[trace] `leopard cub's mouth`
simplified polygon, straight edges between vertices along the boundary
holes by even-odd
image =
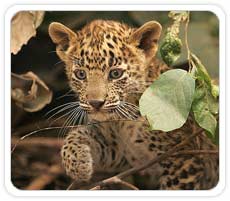
[[[95,113],[100,112],[105,113],[110,112],[118,107],[121,103],[119,100],[118,102],[111,104],[106,104],[106,102],[101,102],[103,103],[99,102],[95,101],[96,102],[89,102],[88,104],[79,102],[81,103],[80,104],[81,108],[89,113]]]
[[[138,118],[140,115],[139,108],[135,105],[132,104],[128,102],[122,101],[121,101],[108,105],[104,104],[99,107],[97,107],[97,105],[93,107],[92,105],[81,103],[83,104],[80,103],[81,108],[86,111],[90,119],[99,120],[99,119],[105,121],[103,120],[114,119],[129,119],[133,120]]]

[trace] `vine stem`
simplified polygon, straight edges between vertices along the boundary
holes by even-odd
[[[184,29],[185,35],[185,45],[187,52],[187,58],[189,66],[189,71],[190,73],[192,69],[191,62],[190,63],[191,59],[190,56],[191,52],[189,48],[188,41],[188,27],[190,19],[190,13],[191,12],[187,11],[187,16],[185,24],[185,31]]]

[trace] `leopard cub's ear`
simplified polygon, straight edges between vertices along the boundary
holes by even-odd
[[[153,58],[156,54],[158,47],[158,41],[160,37],[162,29],[162,27],[158,22],[154,21],[150,21],[146,23],[139,28],[134,31],[130,38],[130,43],[134,45],[143,50],[147,59],[149,59]]]
[[[75,33],[70,29],[62,24],[60,23],[54,22],[49,25],[49,27],[48,32],[52,40],[57,46],[57,51],[59,51],[59,54],[61,54],[61,51],[65,51],[68,50],[69,47],[71,42],[74,42],[72,41],[76,40],[76,33]],[[58,55],[60,56],[62,55]]]

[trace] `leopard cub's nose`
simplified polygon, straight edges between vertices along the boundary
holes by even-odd
[[[88,101],[90,105],[96,109],[100,109],[100,107],[104,104],[105,100],[90,100]]]

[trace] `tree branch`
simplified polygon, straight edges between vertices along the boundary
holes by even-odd
[[[20,146],[25,146],[23,145],[30,146],[34,146],[38,145],[51,147],[55,147],[59,148],[63,145],[63,141],[64,140],[55,138],[47,137],[40,137],[28,138],[30,139],[20,141],[20,139],[16,137],[13,137],[11,141],[11,143],[14,147],[15,145]]]
[[[183,151],[179,151],[173,154],[173,156],[178,155],[195,155],[210,154],[219,154],[219,151],[217,150],[181,150]]]
[[[46,185],[50,184],[56,177],[62,173],[63,173],[63,168],[58,164],[53,164],[48,170],[48,172],[46,172],[33,180],[26,188],[25,186],[25,190],[39,190],[43,189]]]
[[[103,183],[100,185],[94,187],[89,190],[101,190],[110,189],[111,187],[109,189],[109,185],[110,186],[122,185],[124,189],[131,190],[140,190],[135,186],[118,178],[111,178],[111,180],[108,179],[105,183]]]

